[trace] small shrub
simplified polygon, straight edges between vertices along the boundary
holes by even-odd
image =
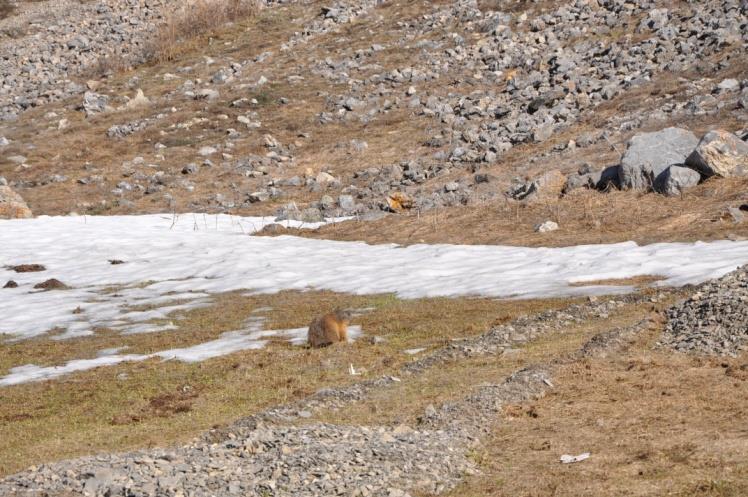
[[[260,0],[195,0],[167,17],[165,22],[152,38],[146,49],[146,58],[158,62],[172,60],[189,47],[189,42],[197,39],[231,22],[235,22],[256,15],[259,11],[262,4]]]

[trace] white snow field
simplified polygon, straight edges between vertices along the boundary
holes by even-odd
[[[125,333],[142,333],[175,329],[174,321],[186,310],[211,305],[214,294],[242,289],[255,293],[316,289],[359,294],[394,293],[403,298],[446,296],[482,296],[508,298],[527,298],[620,293],[631,291],[630,286],[569,286],[579,282],[653,275],[665,278],[657,284],[678,286],[718,277],[748,262],[748,242],[668,243],[639,246],[633,242],[554,248],[534,248],[499,246],[419,245],[407,247],[309,239],[289,236],[257,237],[247,235],[273,222],[271,218],[252,218],[223,215],[184,214],[177,216],[167,215],[82,217],[72,216],[0,221],[0,288],[11,278],[19,287],[0,289],[0,339],[17,340],[40,336],[52,331],[54,340],[91,335],[96,328],[110,328]],[[190,352],[222,350],[221,342],[249,343],[246,334],[224,336]],[[65,290],[37,291],[33,285],[54,277],[71,288]],[[44,264],[46,272],[16,273],[8,267],[20,264]],[[116,355],[98,359],[114,362]],[[303,226],[297,222],[282,222],[289,226]],[[302,227],[315,228],[319,225],[307,224]],[[125,262],[113,266],[113,259]],[[201,358],[217,355],[206,352]]]

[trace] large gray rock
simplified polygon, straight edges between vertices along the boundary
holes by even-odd
[[[623,156],[619,173],[620,186],[624,189],[648,190],[652,187],[656,178],[671,165],[682,165],[700,141],[689,131],[678,128],[667,128],[657,132],[637,134],[629,140],[626,151]]]
[[[109,110],[109,96],[99,94],[88,90],[84,95],[82,106],[88,116]]]
[[[23,198],[14,191],[9,186],[0,186],[0,219],[6,219],[29,218],[33,217],[32,211],[29,208]]]
[[[657,192],[670,196],[675,196],[679,195],[686,189],[697,185],[701,178],[700,174],[696,171],[687,167],[677,166],[674,165],[669,167],[655,179],[654,188]]]
[[[747,87],[742,90],[742,91],[738,100],[738,103],[741,108],[744,109],[748,110],[748,87]],[[0,138],[0,145],[2,144],[2,140]]]
[[[707,133],[698,144],[696,148],[688,157],[686,163],[699,171],[706,177],[717,176],[724,177],[748,174],[748,145],[730,132],[722,130],[715,130]]]
[[[289,220],[293,220],[305,222],[324,222],[324,217],[319,208],[311,208],[301,209],[293,202],[279,209],[275,221]]]
[[[562,193],[567,182],[566,178],[560,170],[554,169],[526,183],[521,183],[513,185],[507,193],[508,196],[516,200],[534,199],[540,197],[557,197]]]
[[[548,220],[539,224],[534,227],[534,231],[540,233],[545,233],[557,230],[559,229],[559,225],[555,222],[550,220]]]
[[[346,213],[352,212],[356,208],[356,204],[353,195],[340,195],[338,198],[338,204],[341,210]]]
[[[582,188],[593,189],[604,191],[614,188],[619,188],[619,170],[620,166],[611,166],[599,171],[591,171],[587,169],[576,174],[568,177],[563,188],[563,193],[567,194],[574,190]]]

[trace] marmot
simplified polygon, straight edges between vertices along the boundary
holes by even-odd
[[[347,342],[347,326],[350,321],[351,316],[351,312],[347,310],[337,309],[334,311],[326,314],[313,320],[309,327],[307,339],[310,347],[325,347],[337,342]]]

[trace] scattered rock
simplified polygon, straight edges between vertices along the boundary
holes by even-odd
[[[409,209],[413,207],[413,201],[406,193],[402,192],[392,192],[387,198],[387,204],[390,210],[394,212],[400,212],[398,211]]]
[[[33,217],[33,214],[26,203],[20,195],[19,195],[8,186],[0,186],[0,219],[10,219],[29,218]]]
[[[668,196],[677,196],[683,193],[683,191],[697,185],[701,178],[700,174],[696,171],[687,167],[675,166],[670,166],[655,179],[654,190]]]
[[[657,132],[637,134],[629,140],[626,150],[621,161],[619,172],[620,187],[624,189],[647,190],[651,189],[657,177],[671,165],[681,165],[685,163],[687,158],[698,144],[698,139],[689,131],[678,128],[667,128]]]
[[[748,144],[741,140],[733,134],[723,130],[717,130],[706,133],[685,162],[691,167],[697,170],[706,177],[715,176],[725,177],[748,174]]]
[[[16,288],[18,287],[18,283],[13,280],[10,280],[6,282],[6,283],[3,287],[3,288],[8,289]]]
[[[559,225],[555,222],[549,220],[535,226],[533,231],[540,233],[545,233],[557,230],[559,229]]]
[[[9,269],[15,272],[20,273],[37,272],[46,271],[46,266],[39,264],[21,264],[23,265],[10,266]]]
[[[197,164],[193,163],[189,163],[183,167],[181,173],[185,175],[195,174],[199,171],[199,167]]]
[[[92,91],[86,91],[84,95],[82,107],[85,112],[87,117],[111,110],[109,106],[109,96],[99,94]]]
[[[146,107],[150,106],[151,102],[144,94],[143,89],[137,89],[136,94],[133,98],[129,99],[125,105],[124,108],[129,110],[134,109]]]
[[[56,279],[52,278],[45,281],[41,283],[34,285],[33,289],[52,290],[61,290],[68,289],[68,286]]]
[[[700,286],[690,298],[670,308],[667,313],[668,321],[660,344],[684,352],[719,355],[735,355],[743,349],[748,341],[748,266],[744,266],[719,279],[708,282]]]

